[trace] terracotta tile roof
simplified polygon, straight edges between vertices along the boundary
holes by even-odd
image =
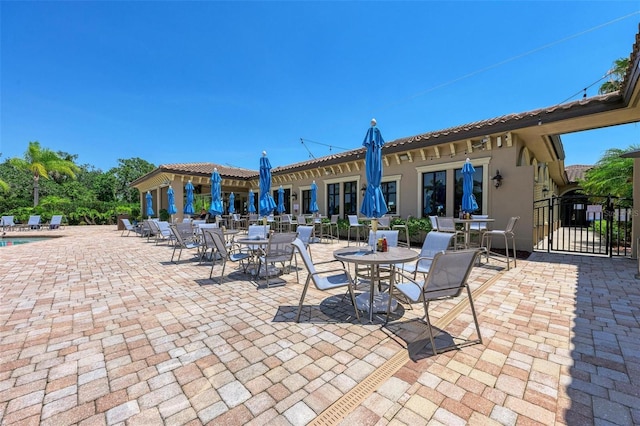
[[[572,183],[576,183],[579,179],[584,179],[586,171],[594,167],[595,166],[589,165],[572,165],[565,167],[565,171],[569,182]]]
[[[217,168],[222,178],[223,177],[229,178],[252,179],[259,176],[259,171],[226,166],[213,163],[202,163],[186,163],[164,164],[159,166],[158,170],[162,172],[177,173],[197,175],[203,175],[210,176],[212,173],[214,168]]]

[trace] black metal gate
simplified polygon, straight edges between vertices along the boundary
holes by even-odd
[[[578,253],[612,256],[631,256],[631,225],[633,200],[609,196],[596,196],[575,194],[541,200],[534,203],[534,251]]]

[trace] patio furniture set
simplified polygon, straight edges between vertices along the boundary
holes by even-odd
[[[33,230],[50,229],[48,230],[60,229],[64,226],[63,221],[63,215],[52,215],[50,222],[42,223],[40,215],[31,215],[26,223],[16,223],[13,216],[3,216],[0,220],[0,226],[3,231],[20,231]]]

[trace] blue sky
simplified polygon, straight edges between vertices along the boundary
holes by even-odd
[[[519,113],[581,98],[584,87],[593,96],[615,59],[630,55],[640,19],[640,7],[637,1],[358,2],[354,1],[316,2],[21,2],[1,1],[0,5],[1,39],[0,160],[24,154],[29,141],[38,140],[45,147],[78,155],[78,162],[106,170],[117,166],[117,159],[139,157],[156,164],[207,161],[258,170],[260,154],[265,149],[274,167],[359,147],[373,116],[386,141],[513,113]],[[562,137],[567,157],[565,164],[594,164],[607,148],[640,144],[640,124],[635,124]]]

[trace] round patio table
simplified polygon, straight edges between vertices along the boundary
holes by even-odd
[[[376,293],[380,282],[380,269],[381,265],[388,266],[391,270],[391,280],[394,280],[395,272],[395,264],[409,262],[418,259],[418,253],[408,248],[396,247],[389,247],[388,252],[379,252],[373,251],[369,248],[360,248],[348,247],[333,251],[334,258],[340,261],[363,265],[371,266],[370,292],[364,292],[355,299],[359,309],[361,305],[369,311],[369,322],[373,322],[373,312],[387,312],[391,302],[390,295]]]

